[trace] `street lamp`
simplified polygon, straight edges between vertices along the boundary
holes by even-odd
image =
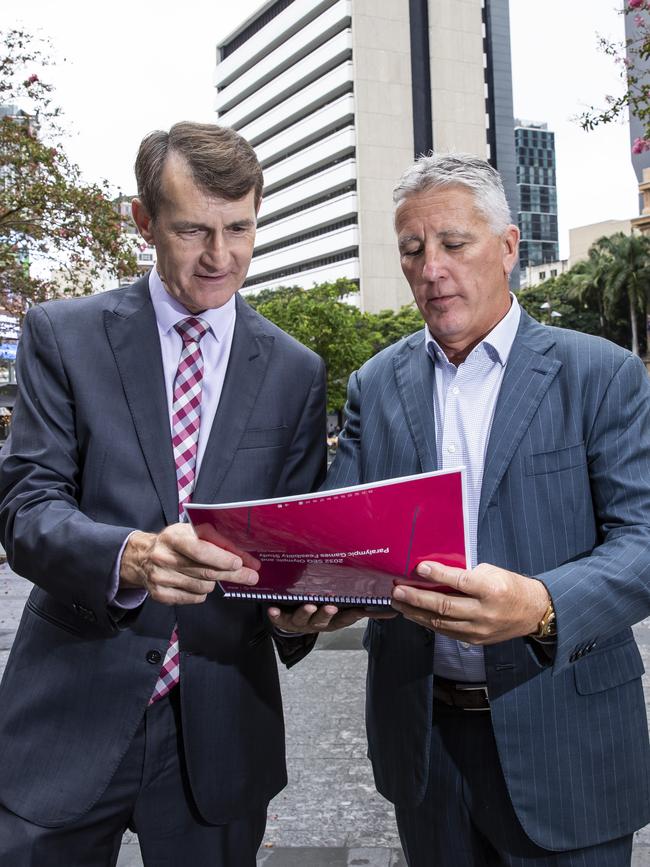
[[[550,301],[546,301],[540,305],[540,309],[549,311],[548,315],[550,319],[557,318],[561,318],[562,314],[558,311],[552,309]]]

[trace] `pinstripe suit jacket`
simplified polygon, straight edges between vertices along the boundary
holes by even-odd
[[[554,661],[537,652],[534,642],[521,638],[484,648],[494,731],[509,793],[522,826],[533,841],[552,851],[582,847],[631,832],[650,819],[648,734],[641,680],[643,665],[630,627],[650,613],[650,384],[642,363],[629,353],[602,339],[539,325],[522,311],[520,326],[504,376],[487,450],[478,524],[478,562],[488,562],[543,580],[553,598],[559,635]],[[434,372],[421,331],[379,353],[350,378],[346,423],[327,482],[329,488],[434,470],[436,462],[432,392]],[[428,780],[434,634],[400,617],[389,621],[371,621],[365,641],[369,656],[367,719],[369,751],[379,792],[399,805],[416,805],[424,795]]]

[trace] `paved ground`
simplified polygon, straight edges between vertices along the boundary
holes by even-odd
[[[375,792],[369,765],[365,756],[365,734],[363,728],[363,695],[365,671],[365,655],[360,646],[361,629],[356,628],[320,638],[317,650],[292,670],[282,674],[286,710],[289,786],[271,803],[266,836],[258,857],[258,867],[348,867],[355,864],[370,867],[405,867],[390,805]],[[0,567],[0,673],[4,667],[27,591],[27,583],[15,577],[5,565]],[[636,836],[633,867],[650,867],[650,825]],[[117,867],[142,867],[136,841],[126,835]],[[650,673],[650,623],[649,619],[636,628],[646,667]],[[650,681],[646,675],[646,695],[650,712]]]

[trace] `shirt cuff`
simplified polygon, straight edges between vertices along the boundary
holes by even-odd
[[[124,541],[118,554],[116,560],[112,575],[111,583],[108,589],[107,598],[107,604],[116,608],[124,610],[132,610],[138,608],[146,599],[148,594],[146,590],[135,588],[119,588],[119,577],[122,557],[126,546],[132,534],[130,532]]]
[[[298,632],[293,632],[284,630],[276,626],[272,626],[273,630],[279,637],[286,638],[291,638],[304,637],[308,633]]]

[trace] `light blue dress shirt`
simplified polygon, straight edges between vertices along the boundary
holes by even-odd
[[[448,469],[460,466],[466,466],[466,482],[469,544],[472,568],[477,565],[477,525],[485,458],[494,413],[505,369],[520,320],[520,307],[515,297],[511,295],[512,303],[508,313],[458,367],[451,363],[425,325],[426,350],[433,361],[435,370],[433,395],[438,469]],[[434,656],[434,673],[440,676],[462,682],[485,682],[485,672],[483,648],[436,634]]]
[[[201,419],[197,449],[195,476],[197,478],[222,391],[231,349],[236,317],[236,301],[234,296],[221,307],[206,310],[199,314],[192,314],[167,292],[155,267],[149,274],[149,290],[158,329],[170,424],[169,432],[160,431],[160,437],[171,436],[171,430],[174,382],[183,346],[182,339],[173,326],[178,322],[194,315],[205,321],[211,327],[201,340],[201,350],[203,358],[203,373],[201,403]],[[138,607],[146,599],[147,593],[138,589],[119,589],[119,571],[123,552],[131,533],[125,540],[117,557],[107,601],[118,608],[129,609]]]
[[[210,327],[200,342],[203,360],[203,376],[201,394],[201,418],[197,448],[195,476],[198,477],[202,460],[220,399],[230,354],[236,317],[236,300],[234,294],[222,307],[207,309],[199,314],[192,314],[167,292],[155,268],[149,275],[149,290],[156,318],[160,343],[170,422],[170,439],[173,398],[173,386],[183,346],[182,339],[173,326],[189,316],[196,316],[206,322]]]

